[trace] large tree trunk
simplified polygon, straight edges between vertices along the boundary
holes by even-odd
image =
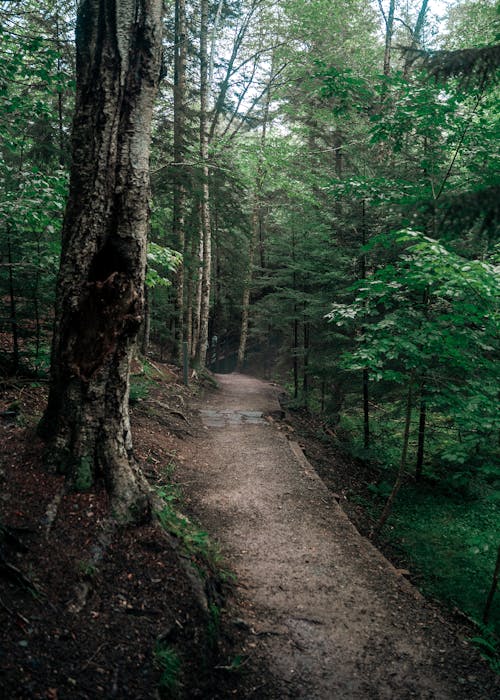
[[[72,143],[73,157],[69,196],[64,219],[61,263],[58,280],[49,401],[39,432],[49,440],[48,453],[51,462],[68,476],[76,488],[90,488],[97,474],[102,474],[111,497],[114,513],[122,519],[137,520],[148,516],[150,499],[147,484],[134,462],[128,409],[129,367],[144,308],[144,284],[147,234],[149,223],[149,161],[151,116],[159,72],[161,29],[161,0],[83,0],[79,5],[76,34],[77,56],[77,88]]]

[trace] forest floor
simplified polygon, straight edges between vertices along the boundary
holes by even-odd
[[[479,698],[489,700],[500,696],[499,682],[465,639],[472,631],[429,602],[354,528],[337,501],[344,499],[340,489],[329,490],[302,454],[302,446],[324,466],[352,480],[353,466],[323,450],[313,439],[299,434],[301,424],[283,420],[276,386],[240,374],[218,376],[219,388],[207,387],[200,396],[183,387],[174,368],[158,364],[157,373],[138,385],[132,413],[136,456],[154,487],[172,495],[182,491],[180,506],[220,544],[224,568],[235,572],[234,584],[222,583],[203,557],[182,551],[181,540],[164,535],[158,527],[148,526],[119,532],[108,518],[105,491],[84,494],[66,493],[62,477],[43,470],[42,447],[33,430],[46,400],[43,387],[4,385],[0,408],[0,520],[15,537],[0,544],[0,698],[38,698],[53,700],[116,698],[266,698]],[[204,575],[195,581],[189,562]]]

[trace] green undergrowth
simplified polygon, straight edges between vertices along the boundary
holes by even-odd
[[[186,515],[181,512],[181,496],[180,489],[174,484],[165,484],[157,488],[157,494],[162,504],[155,514],[159,522],[164,529],[179,540],[185,554],[193,558],[200,559],[208,563],[212,569],[216,570],[221,565],[220,554],[217,547],[210,539],[207,533],[202,529]]]
[[[481,623],[494,572],[500,533],[499,526],[500,482],[495,442],[469,453],[466,459],[460,449],[460,436],[452,429],[446,417],[435,413],[428,416],[425,459],[422,480],[415,481],[418,426],[418,411],[415,409],[411,430],[405,481],[394,502],[391,514],[381,535],[397,558],[410,570],[414,581],[426,595],[436,598],[452,609],[457,609],[476,622],[478,633],[473,642],[496,670],[500,671],[500,589],[495,595],[486,626]],[[353,494],[352,499],[362,505],[370,518],[376,523],[394,483],[400,460],[404,422],[400,410],[386,411],[371,409],[371,447],[367,452],[362,445],[363,425],[360,407],[345,412],[336,430],[337,446],[365,462],[374,477],[363,494]]]
[[[500,675],[500,640],[497,634],[496,635],[491,626],[478,623],[478,633],[473,637],[469,639],[469,642],[473,644],[478,650],[483,658],[488,662],[493,671]]]
[[[146,399],[149,395],[153,387],[158,383],[167,384],[173,381],[173,376],[151,361],[146,359],[139,360],[139,366],[130,376],[129,403],[134,405]]]
[[[149,394],[151,387],[151,381],[142,377],[131,377],[129,396],[129,404],[134,405],[147,398]]]
[[[172,646],[158,643],[154,650],[154,659],[155,665],[161,673],[159,684],[160,697],[166,700],[173,700],[179,696],[181,685],[181,675],[182,665],[180,657],[176,649]]]
[[[221,629],[222,604],[224,597],[223,588],[224,584],[234,580],[233,574],[224,568],[219,548],[195,521],[182,512],[183,506],[181,490],[174,480],[175,465],[168,464],[163,471],[163,481],[156,489],[159,505],[155,513],[157,520],[163,529],[178,540],[181,552],[190,562],[203,584],[208,606],[204,634],[203,650],[197,662],[201,677],[205,678],[209,686],[212,682],[213,668],[218,662],[218,652]],[[155,663],[161,674],[159,685],[159,694],[162,699],[171,700],[185,696],[182,681],[186,674],[185,658],[174,645],[159,642],[154,651]]]
[[[401,491],[395,503],[393,513],[383,534],[387,536],[408,561],[410,570],[416,573],[420,585],[424,591],[457,608],[476,620],[481,620],[491,583],[495,565],[498,542],[498,506],[491,497],[491,490],[485,487],[474,495],[458,495],[442,489],[434,483],[417,484],[410,481]],[[493,629],[500,635],[500,601],[497,595],[490,613],[490,622]]]
[[[147,360],[143,360],[138,371],[131,374],[130,378],[129,401],[130,405],[134,405],[147,398],[154,384],[158,379],[165,380],[166,378],[164,373]]]

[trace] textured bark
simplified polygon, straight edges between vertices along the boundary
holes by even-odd
[[[77,489],[90,488],[97,473],[102,474],[110,494],[115,514],[126,519],[141,519],[149,513],[149,489],[133,459],[128,407],[129,367],[144,309],[144,284],[147,233],[149,224],[149,157],[151,116],[159,71],[161,28],[161,0],[84,0],[79,5],[76,34],[77,56],[77,88],[72,140],[72,165],[69,197],[64,218],[61,262],[58,279],[49,401],[39,432],[49,440],[48,454],[54,466],[67,474]]]

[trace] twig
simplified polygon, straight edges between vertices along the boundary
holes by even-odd
[[[103,642],[92,655],[84,664],[82,668],[82,669],[86,669],[93,661],[98,655],[101,651],[108,643],[109,642]]]
[[[30,624],[29,620],[18,611],[16,610],[12,610],[6,605],[4,601],[0,598],[0,607],[2,607],[6,612],[12,616],[18,617],[24,624],[28,625]]]
[[[3,573],[8,578],[19,585],[23,586],[35,595],[40,595],[41,593],[34,583],[27,578],[21,571],[1,557],[0,560],[0,573]]]

